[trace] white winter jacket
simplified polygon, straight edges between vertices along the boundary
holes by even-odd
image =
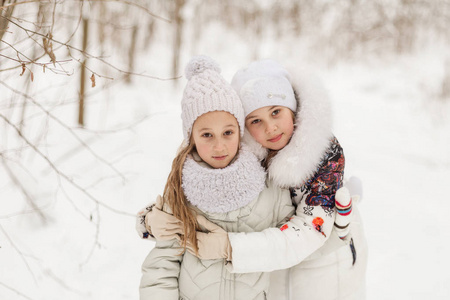
[[[345,240],[341,240],[333,229],[336,212],[334,206],[334,195],[343,182],[344,158],[342,149],[331,131],[331,107],[327,96],[318,83],[307,74],[304,76],[298,76],[295,82],[291,80],[298,103],[296,117],[296,128],[289,144],[277,153],[272,160],[268,169],[268,176],[277,186],[290,188],[292,200],[296,206],[295,216],[280,228],[271,228],[255,233],[229,233],[233,260],[227,267],[232,272],[242,273],[251,272],[265,272],[290,268],[286,270],[275,272],[272,277],[270,299],[364,299],[365,273],[367,258],[367,247],[356,203],[353,204],[353,210],[350,233]],[[246,132],[244,139],[251,147],[253,152],[261,159],[265,159],[266,151]],[[315,226],[317,220],[323,221],[323,225],[319,227]]]
[[[238,232],[248,232],[259,231],[282,224],[293,214],[294,210],[288,190],[279,188],[270,183],[265,183],[265,173],[256,157],[248,151],[241,150],[238,159],[225,169],[210,169],[203,164],[190,160],[184,165],[189,167],[183,170],[183,188],[190,203],[195,205],[194,210],[227,231]],[[226,267],[227,263],[224,259],[208,260],[201,260],[188,252],[183,253],[177,241],[157,241],[155,246],[145,260],[142,267],[143,273],[140,288],[140,300],[154,299],[173,300],[183,299],[187,300],[236,299],[248,300],[253,299],[267,299],[269,284],[270,273],[256,272],[244,274],[234,274],[229,272]],[[232,191],[226,192],[221,188],[225,185],[231,184],[236,188]],[[242,157],[252,157],[243,162]],[[165,210],[170,212],[170,208],[164,207]]]

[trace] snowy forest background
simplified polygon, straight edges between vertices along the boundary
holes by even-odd
[[[346,177],[357,176],[363,180],[364,196],[359,208],[363,216],[370,252],[367,277],[367,299],[450,299],[450,233],[448,184],[450,176],[450,1],[388,0],[315,1],[235,0],[224,1],[202,0],[101,0],[95,1],[61,0],[36,1],[2,0],[0,4],[0,299],[97,299],[137,299],[141,263],[154,244],[138,238],[134,228],[134,214],[162,192],[173,159],[182,139],[179,103],[185,82],[183,70],[191,55],[206,54],[217,60],[226,79],[230,80],[236,70],[257,59],[272,58],[286,66],[311,69],[322,78],[332,100],[334,112],[334,131],[343,146],[346,156]]]

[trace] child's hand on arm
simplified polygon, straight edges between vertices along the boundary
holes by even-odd
[[[157,240],[169,240],[177,238],[178,235],[184,234],[183,223],[172,215],[163,211],[162,208],[163,203],[161,195],[158,195],[155,203],[150,205],[143,209],[138,213],[137,218],[136,228],[141,238],[146,239],[153,237]]]
[[[216,224],[209,221],[202,215],[198,215],[197,220],[198,224],[208,232],[196,232],[197,239],[197,243],[199,251],[196,254],[191,245],[188,241],[187,249],[190,253],[196,256],[201,259],[219,259],[224,258],[228,260],[226,261],[231,261],[231,246],[229,241],[228,234],[225,230]]]

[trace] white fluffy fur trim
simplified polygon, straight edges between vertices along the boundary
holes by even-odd
[[[279,152],[272,160],[268,169],[269,178],[273,180],[279,187],[293,187],[301,185],[315,173],[325,153],[329,146],[332,135],[331,127],[332,125],[332,112],[328,96],[325,90],[321,85],[319,80],[313,78],[308,71],[301,75],[292,76],[291,82],[297,95],[298,104],[296,118],[296,128],[289,144]]]
[[[189,202],[201,210],[210,213],[226,213],[240,208],[248,204],[258,196],[265,186],[265,182],[266,174],[259,161],[256,156],[244,147],[240,151],[238,156],[234,162],[225,168],[221,169],[214,169],[207,166],[201,162],[197,162],[191,157],[187,158],[183,167],[182,185],[185,195]]]

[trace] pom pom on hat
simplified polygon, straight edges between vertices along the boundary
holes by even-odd
[[[185,70],[185,75],[188,80],[189,80],[194,76],[204,72],[206,70],[211,70],[216,72],[219,74],[221,73],[221,69],[217,62],[214,61],[214,60],[207,56],[201,55],[197,56],[194,56],[190,61],[186,67]]]
[[[233,115],[236,119],[240,128],[240,136],[243,136],[245,125],[244,110],[241,102],[236,92],[231,86],[220,74],[221,69],[215,61],[209,57],[205,56],[195,56],[190,60],[185,69],[185,74],[188,81],[183,94],[182,103],[182,111],[181,115],[183,126],[183,133],[186,144],[189,144],[190,135],[192,130],[192,126],[197,118],[206,113],[214,111],[224,111]]]

